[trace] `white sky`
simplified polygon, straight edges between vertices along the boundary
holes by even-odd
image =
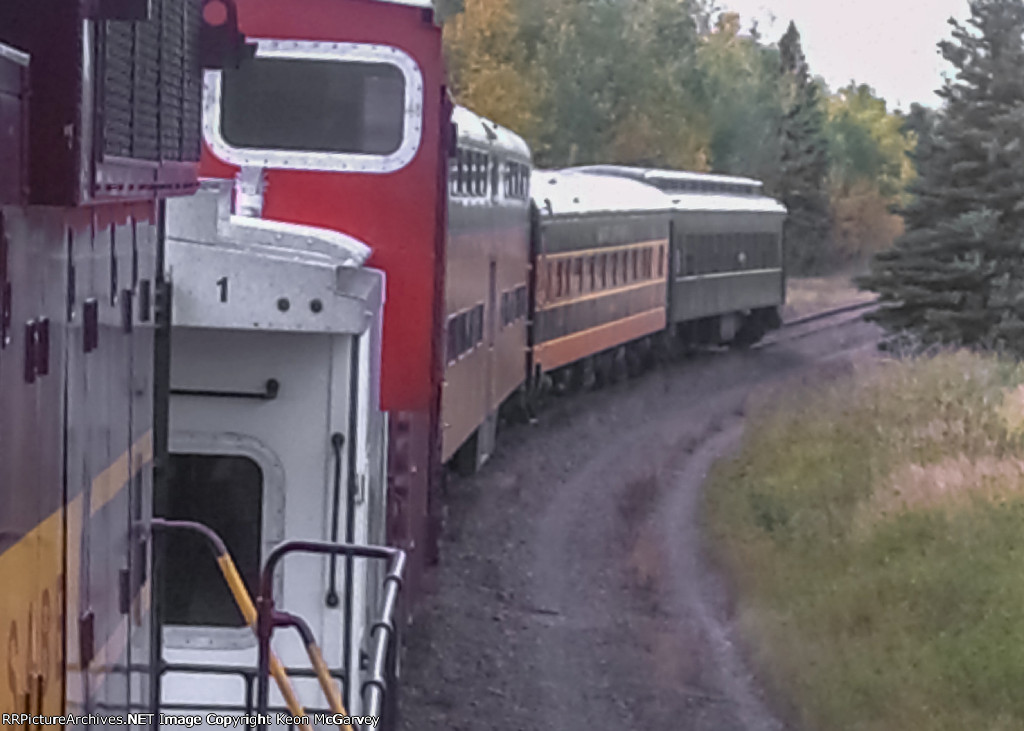
[[[795,20],[802,37],[803,47],[813,74],[823,76],[833,90],[846,85],[851,80],[868,84],[894,108],[908,109],[912,101],[937,107],[939,100],[932,92],[941,86],[945,63],[938,54],[936,43],[949,36],[948,18],[952,16],[962,20],[968,16],[967,0],[719,0],[720,6],[741,13],[744,28],[748,28],[752,19],[758,19],[760,31],[767,42],[776,42],[784,32],[790,20]]]

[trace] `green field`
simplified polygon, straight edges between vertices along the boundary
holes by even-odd
[[[735,582],[738,619],[759,673],[791,723],[808,731],[1024,730],[1024,386],[1024,367],[960,353],[913,361],[874,363],[827,385],[797,391],[756,410],[739,454],[718,465],[711,477],[705,505],[716,553]]]

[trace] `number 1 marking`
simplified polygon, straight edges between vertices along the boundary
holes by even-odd
[[[217,285],[220,291],[220,302],[225,304],[228,300],[228,277],[225,276],[217,281]]]

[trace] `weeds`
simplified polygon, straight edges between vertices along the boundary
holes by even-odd
[[[706,504],[714,539],[740,590],[740,622],[753,641],[763,677],[797,709],[796,725],[817,731],[884,731],[1024,728],[1024,435],[1024,368],[964,353],[948,353],[925,359],[875,364],[829,385],[798,393],[758,409],[739,455],[713,471]]]

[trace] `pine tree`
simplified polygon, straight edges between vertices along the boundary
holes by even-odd
[[[826,118],[821,90],[811,77],[795,24],[791,22],[779,45],[782,76],[783,117],[781,127],[781,171],[779,187],[782,198],[789,211],[785,227],[785,238],[790,265],[798,271],[807,271],[822,263],[831,226],[826,182],[829,170],[828,149],[824,131]]]
[[[946,105],[932,125],[922,125],[914,158],[919,176],[910,189],[912,199],[903,212],[907,231],[891,251],[878,255],[862,285],[879,293],[884,307],[873,317],[891,332],[909,335],[922,344],[950,344],[1002,349],[1022,356],[1024,350],[1024,114],[1024,0],[970,0],[970,16],[966,26],[951,20],[952,38],[939,44],[941,54],[956,70],[939,92]]]

